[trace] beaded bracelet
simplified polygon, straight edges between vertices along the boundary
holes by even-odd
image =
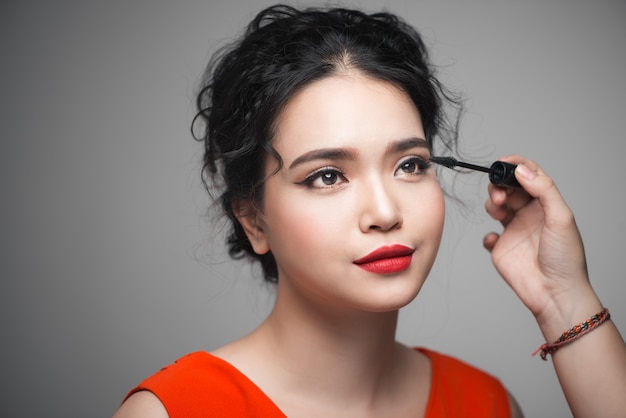
[[[544,344],[532,354],[534,356],[540,352],[540,356],[545,362],[547,359],[547,355],[552,354],[562,346],[567,344],[585,335],[603,323],[610,319],[610,313],[606,307],[602,311],[594,315],[585,321],[573,327],[561,335],[559,339],[552,344]]]

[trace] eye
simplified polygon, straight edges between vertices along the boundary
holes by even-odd
[[[315,172],[304,179],[304,181],[297,183],[307,187],[312,188],[319,188],[317,189],[330,188],[339,185],[347,180],[344,175],[340,170],[332,168],[324,168]]]
[[[430,162],[420,157],[412,156],[401,161],[395,173],[397,175],[414,175],[421,174],[431,166]]]

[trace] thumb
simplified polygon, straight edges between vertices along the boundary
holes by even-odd
[[[570,210],[559,191],[552,178],[548,176],[540,170],[535,171],[522,163],[519,163],[515,171],[516,178],[520,184],[532,197],[537,199],[545,214],[545,222],[548,224],[561,223],[568,220],[572,215]]]

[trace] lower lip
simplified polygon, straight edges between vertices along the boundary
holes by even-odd
[[[405,270],[409,268],[412,259],[412,255],[407,255],[405,256],[394,257],[381,259],[366,263],[360,264],[356,264],[361,268],[369,272],[380,274],[386,274],[397,273]]]

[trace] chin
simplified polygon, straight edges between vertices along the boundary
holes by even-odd
[[[421,283],[417,288],[413,285],[410,289],[405,286],[395,286],[391,289],[380,289],[379,294],[373,295],[367,310],[374,312],[386,312],[397,311],[411,303],[417,296],[421,288]]]

